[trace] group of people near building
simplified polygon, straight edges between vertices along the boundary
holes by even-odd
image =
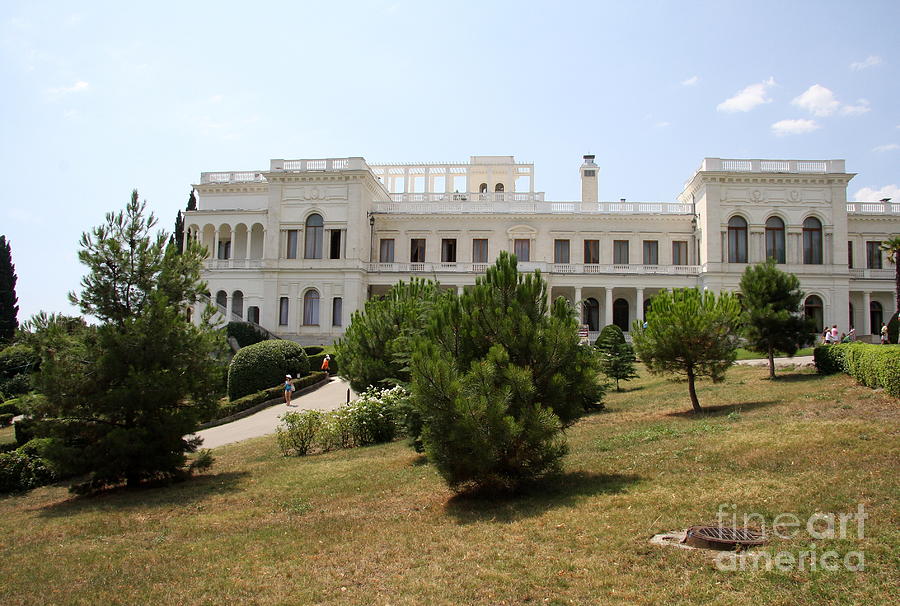
[[[851,327],[849,333],[839,333],[836,323],[830,328],[826,327],[822,335],[822,340],[823,344],[827,344],[848,343],[856,341],[856,335],[855,328]],[[880,341],[882,345],[888,344],[888,329],[886,324],[883,322],[880,330]]]

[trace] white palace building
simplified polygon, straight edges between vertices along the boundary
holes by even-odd
[[[844,332],[853,326],[859,335],[871,335],[894,311],[894,269],[879,249],[880,242],[900,233],[900,201],[847,202],[847,187],[854,174],[846,172],[844,160],[774,160],[705,158],[673,202],[598,201],[598,166],[589,154],[580,166],[581,201],[549,201],[534,186],[534,166],[507,156],[473,156],[468,163],[369,164],[362,158],[271,160],[269,170],[201,173],[197,210],[185,213],[185,230],[208,247],[210,255],[204,276],[223,316],[257,323],[278,336],[309,344],[333,343],[368,297],[384,294],[395,283],[415,276],[437,280],[443,287],[461,290],[474,283],[503,249],[517,254],[520,270],[540,269],[554,297],[562,296],[578,304],[583,321],[594,332],[613,322],[627,332],[633,320],[641,320],[650,298],[661,289],[700,287],[715,291],[736,290],[746,266],[773,256],[782,269],[797,275],[806,294],[805,309],[821,326],[835,324]]]

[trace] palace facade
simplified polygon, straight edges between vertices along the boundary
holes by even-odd
[[[366,298],[383,294],[396,282],[419,276],[459,290],[473,284],[503,249],[517,254],[520,270],[541,270],[553,297],[562,296],[579,305],[581,317],[592,333],[613,322],[627,332],[633,320],[642,320],[650,298],[659,291],[683,286],[735,291],[746,266],[774,256],[781,269],[797,275],[806,294],[805,308],[820,326],[835,324],[844,332],[855,326],[858,335],[872,335],[894,311],[894,270],[879,248],[881,242],[900,232],[900,201],[848,202],[846,189],[854,174],[846,172],[844,160],[774,160],[705,158],[673,202],[599,201],[598,192],[599,169],[590,155],[580,164],[581,201],[550,201],[534,187],[534,166],[507,156],[473,156],[468,163],[369,164],[362,158],[271,160],[268,171],[204,172],[196,186],[199,210],[186,212],[185,231],[208,247],[210,254],[203,277],[222,316],[256,323],[277,335],[307,344],[328,344],[340,338],[354,311],[363,308]]]

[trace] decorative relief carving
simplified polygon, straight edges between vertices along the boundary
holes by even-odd
[[[789,197],[790,201],[795,202],[796,202],[800,201],[801,197],[800,193],[798,190],[794,189],[789,192]]]
[[[299,200],[307,201],[324,200],[337,200],[347,199],[347,186],[306,185],[286,188],[284,194],[284,201]]]
[[[758,189],[752,190],[750,195],[751,201],[756,202],[760,202],[764,201],[764,195],[762,191]]]

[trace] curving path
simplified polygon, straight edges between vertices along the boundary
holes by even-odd
[[[199,431],[197,435],[203,437],[204,442],[201,448],[214,448],[227,444],[274,433],[280,422],[279,417],[289,411],[296,411],[309,409],[320,410],[335,410],[347,401],[347,391],[350,387],[348,383],[337,377],[332,377],[329,383],[312,392],[295,398],[290,407],[282,403],[269,407],[247,417],[222,425]],[[357,395],[351,390],[351,399]]]
[[[788,366],[805,367],[814,367],[814,361],[813,356],[796,356],[792,358],[784,357],[774,359],[776,368],[780,368]],[[763,366],[768,367],[768,358],[763,358],[759,359],[753,359],[736,361],[736,364],[755,366]]]

